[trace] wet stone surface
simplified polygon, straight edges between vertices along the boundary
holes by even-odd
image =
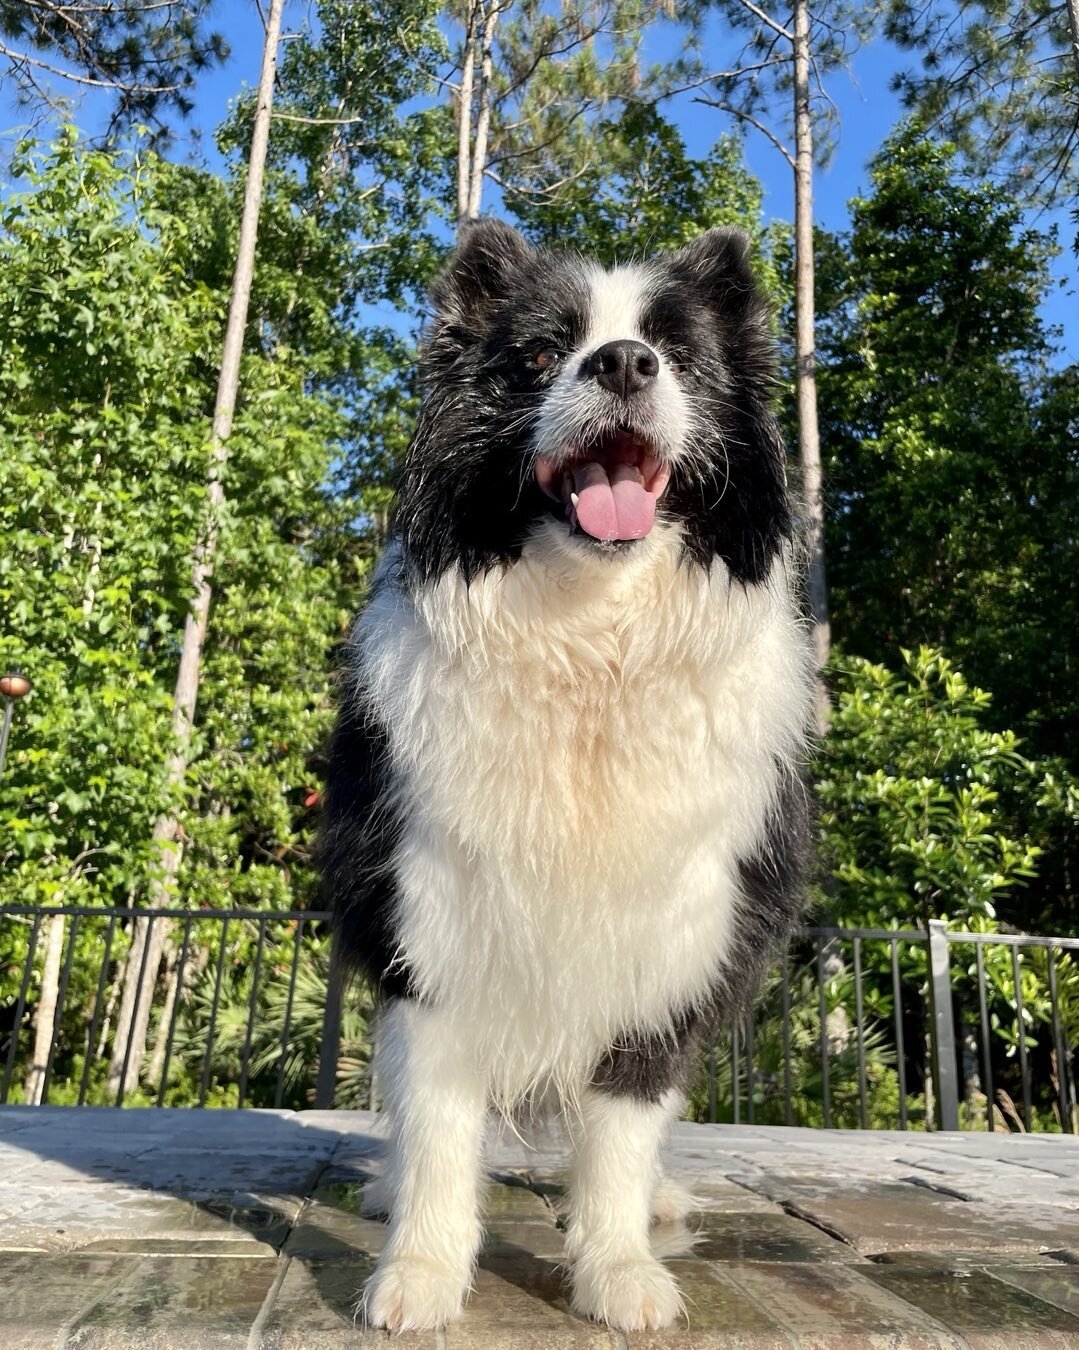
[[[571,1312],[563,1260],[567,1159],[564,1141],[546,1136],[531,1146],[510,1135],[489,1140],[485,1240],[472,1294],[462,1318],[444,1331],[395,1337],[364,1329],[355,1319],[356,1296],[385,1241],[386,1224],[364,1215],[365,1190],[385,1166],[379,1120],[366,1113],[0,1108],[0,1350],[204,1349],[326,1350],[387,1344],[403,1350],[542,1350],[547,1347],[851,1350],[857,1347],[993,1350],[1079,1346],[1079,1141],[1066,1137],[869,1133],[678,1125],[668,1145],[667,1169],[697,1200],[687,1224],[656,1227],[653,1248],[678,1276],[687,1316],[670,1330],[622,1334],[586,1321]]]

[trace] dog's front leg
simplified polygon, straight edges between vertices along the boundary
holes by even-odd
[[[573,1306],[578,1312],[625,1331],[665,1327],[677,1317],[683,1305],[673,1275],[650,1253],[649,1234],[653,1195],[659,1175],[659,1152],[664,1136],[681,1102],[680,1094],[671,1089],[651,1101],[625,1092],[589,1088],[585,1092],[579,1121],[574,1126],[577,1154],[572,1190],[568,1248],[573,1265]]]
[[[381,1054],[393,1131],[393,1154],[390,1162],[391,1224],[386,1246],[363,1292],[362,1308],[367,1324],[397,1331],[440,1327],[459,1313],[469,1286],[480,1239],[479,1188],[487,1087],[462,1045],[449,1015],[405,999],[389,1007],[383,1021]]]

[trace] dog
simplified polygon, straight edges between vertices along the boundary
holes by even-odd
[[[801,775],[812,716],[813,678],[801,593],[798,526],[773,410],[774,356],[767,306],[753,278],[745,235],[711,228],[668,256],[607,270],[573,253],[535,249],[508,225],[486,219],[462,227],[456,251],[432,290],[433,316],[422,347],[423,403],[401,475],[393,532],[352,635],[327,784],[322,865],[335,913],[339,951],[377,987],[380,1071],[393,1138],[385,1195],[392,1219],[385,1249],[361,1297],[367,1323],[397,1331],[441,1326],[461,1312],[481,1239],[482,1146],[488,1109],[514,1114],[555,1095],[575,1151],[566,1246],[576,1311],[622,1330],[664,1327],[681,1312],[676,1279],[649,1249],[650,1217],[672,1203],[658,1160],[666,1129],[680,1112],[695,1047],[711,1026],[739,1017],[801,910],[807,805]]]

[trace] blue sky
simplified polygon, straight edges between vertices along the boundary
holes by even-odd
[[[843,230],[848,224],[847,201],[867,188],[867,163],[901,115],[900,103],[888,87],[892,74],[911,58],[882,41],[873,41],[853,56],[851,77],[840,72],[829,80],[828,91],[840,110],[840,125],[833,159],[815,175],[815,220],[828,229]],[[214,162],[213,130],[226,114],[229,101],[243,84],[253,85],[257,81],[263,32],[252,0],[218,0],[212,21],[232,46],[228,63],[200,78],[190,127],[201,132],[201,141],[180,135],[175,153],[192,152]],[[1054,265],[1054,287],[1042,310],[1048,322],[1060,328],[1061,362],[1079,360],[1079,307],[1076,302],[1076,258],[1070,247],[1075,228],[1063,211],[1031,220],[1041,230],[1056,224],[1064,250]],[[789,220],[793,218],[793,181],[789,166],[761,135],[751,131],[746,140],[746,161],[765,186],[765,214]],[[719,134],[729,129],[729,119],[685,96],[669,108],[693,155],[704,156]],[[648,46],[652,59],[670,54],[670,43],[662,34]],[[297,0],[290,0],[285,21],[301,22],[307,7]],[[12,109],[0,107],[0,124],[6,132],[19,121]],[[715,51],[716,63],[732,58],[733,48]]]

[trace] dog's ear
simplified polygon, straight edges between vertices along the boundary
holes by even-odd
[[[432,288],[432,297],[438,320],[470,326],[475,324],[492,302],[506,297],[517,274],[535,256],[535,251],[515,229],[499,220],[487,218],[461,224],[456,250]]]
[[[760,300],[750,261],[750,243],[748,235],[738,227],[714,227],[704,231],[688,244],[670,256],[668,265],[691,284],[694,293],[703,295],[714,303],[736,309]]]

